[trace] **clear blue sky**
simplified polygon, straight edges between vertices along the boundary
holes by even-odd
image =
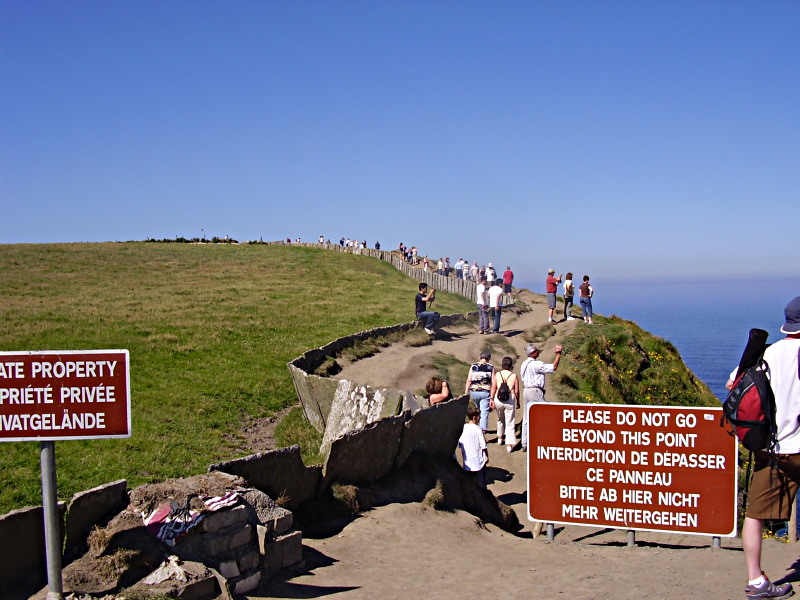
[[[798,240],[800,184],[800,1],[614,1],[610,2],[358,1],[154,1],[0,1],[0,243],[106,241],[227,235],[240,240],[350,236],[392,248],[402,241],[432,255],[511,265],[520,279],[540,279],[549,266],[599,279],[800,275]]]

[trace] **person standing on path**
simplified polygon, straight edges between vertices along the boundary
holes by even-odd
[[[469,407],[467,411],[467,421],[463,427],[462,433],[458,441],[458,445],[462,453],[463,470],[475,473],[477,483],[482,489],[487,489],[486,472],[486,466],[488,462],[488,449],[484,434],[478,423],[480,419],[480,410],[475,407]]]
[[[494,372],[490,392],[490,407],[496,411],[497,417],[497,441],[499,445],[506,444],[507,452],[511,453],[516,443],[515,427],[516,411],[519,406],[519,381],[513,370],[513,359],[507,356],[502,359],[502,370]]]
[[[485,334],[489,333],[488,310],[489,310],[486,283],[486,279],[482,278],[476,289],[476,298],[479,321],[479,334]]]
[[[479,362],[472,364],[467,377],[464,394],[469,394],[471,400],[480,411],[480,426],[482,431],[485,432],[488,426],[488,416],[490,408],[490,396],[491,384],[494,367],[488,362],[491,357],[491,353],[487,350],[481,350],[479,357]]]
[[[436,325],[440,317],[440,313],[428,310],[427,303],[435,301],[435,290],[433,287],[429,293],[427,283],[421,282],[419,285],[419,292],[415,298],[415,311],[417,319],[425,319],[425,331],[430,335],[434,335]]]
[[[514,275],[509,265],[507,267],[503,274],[503,279],[504,293],[510,294],[512,290],[512,284],[514,277]]]
[[[502,297],[503,291],[501,286],[502,280],[498,278],[494,282],[488,291],[490,316],[493,321],[493,328],[492,333],[499,333],[502,309]]]
[[[574,285],[572,280],[573,274],[568,272],[563,284],[564,302],[564,316],[567,321],[574,320],[571,314],[573,305],[574,295]]]
[[[549,313],[548,323],[556,323],[555,317],[557,285],[562,281],[562,275],[559,275],[557,279],[554,275],[555,270],[551,268],[548,270],[548,274],[546,280],[546,295],[548,307],[548,315]]]
[[[588,275],[583,275],[583,283],[579,286],[580,296],[580,302],[582,309],[584,321],[588,324],[593,324],[592,301],[594,291],[589,282],[590,279]]]
[[[522,450],[527,452],[528,442],[528,418],[530,405],[536,402],[545,402],[545,375],[556,371],[560,362],[563,350],[562,346],[558,345],[554,348],[556,356],[553,363],[545,363],[539,360],[540,350],[535,344],[529,344],[525,346],[524,351],[527,357],[520,367],[520,377],[524,386],[523,397],[524,403],[522,425]]]
[[[769,581],[761,566],[762,536],[764,519],[789,520],[800,481],[800,427],[797,416],[800,412],[800,297],[796,297],[788,303],[784,310],[785,322],[780,331],[787,336],[769,346],[764,352],[763,358],[769,367],[770,386],[774,394],[776,410],[777,440],[774,457],[763,451],[754,452],[755,462],[754,471],[749,490],[750,501],[742,528],[742,544],[748,576],[748,584],[745,591],[748,598],[785,598],[794,594],[791,583],[775,584]]]

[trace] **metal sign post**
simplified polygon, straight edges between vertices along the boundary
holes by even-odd
[[[42,441],[40,445],[40,453],[42,493],[44,512],[44,525],[48,583],[47,600],[63,600],[63,585],[61,575],[61,549],[57,500],[55,456],[55,441]]]

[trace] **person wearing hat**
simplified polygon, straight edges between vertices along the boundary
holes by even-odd
[[[789,520],[800,480],[800,388],[800,296],[790,301],[784,309],[785,322],[781,329],[786,337],[772,344],[765,350],[763,358],[769,367],[770,386],[774,394],[776,410],[777,440],[774,461],[766,452],[756,451],[753,477],[749,490],[750,501],[742,528],[742,543],[748,575],[748,584],[745,591],[748,598],[783,598],[792,595],[792,584],[787,582],[777,585],[769,581],[761,567],[762,532],[764,520]]]
[[[545,375],[556,371],[560,362],[563,350],[562,346],[558,345],[554,348],[556,357],[553,363],[545,363],[539,359],[540,349],[535,344],[527,344],[523,350],[528,358],[520,365],[520,378],[524,386],[523,397],[524,402],[521,441],[523,451],[527,451],[528,441],[528,418],[529,406],[535,402],[545,402]]]
[[[557,286],[562,280],[562,274],[557,277],[554,276],[555,270],[551,268],[548,270],[548,274],[546,280],[546,295],[549,312],[548,323],[557,323],[554,317],[556,306],[556,298]]]

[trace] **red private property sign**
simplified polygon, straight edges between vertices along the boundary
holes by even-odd
[[[91,351],[60,351],[0,352],[0,441],[52,441],[72,439],[122,438],[131,436],[129,355],[127,350],[95,350]]]
[[[737,482],[737,443],[729,427],[720,427],[721,408],[703,408],[553,403],[535,403],[529,407],[528,499],[529,519],[546,522],[729,537],[736,536]]]

